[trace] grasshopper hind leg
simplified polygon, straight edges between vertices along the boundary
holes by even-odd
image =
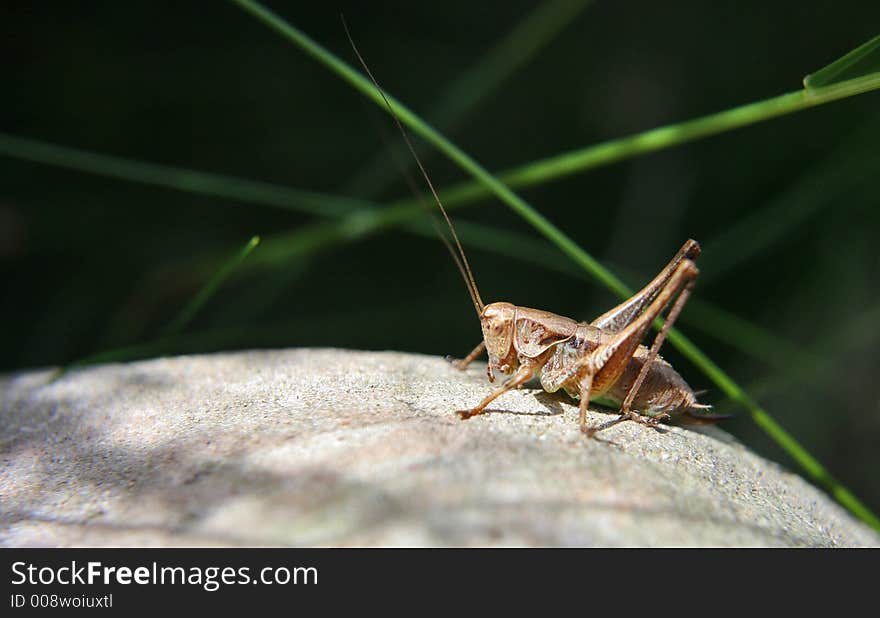
[[[579,400],[579,423],[581,431],[589,437],[624,420],[633,420],[649,426],[655,426],[668,415],[662,414],[655,417],[641,415],[631,410],[621,414],[620,418],[593,428],[587,424],[587,412],[591,398],[594,394],[594,378],[598,376],[607,380],[607,373],[603,374],[609,356],[613,358],[615,349],[634,336],[620,337],[618,341],[587,353],[579,358],[575,356],[576,352],[570,353],[568,358],[564,358],[555,362],[551,360],[542,370],[541,381],[543,388],[550,393],[563,387],[569,394]]]
[[[604,392],[619,379],[653,320],[659,316],[665,306],[674,300],[668,316],[652,345],[647,357],[621,405],[621,414],[617,422],[631,420],[650,427],[657,427],[662,420],[669,417],[668,412],[662,410],[652,416],[646,416],[632,409],[633,402],[669,330],[680,313],[689,296],[698,272],[693,262],[687,258],[678,263],[673,274],[648,307],[631,323],[618,333],[614,341],[601,347],[578,363],[594,373],[592,380],[594,386],[598,385],[598,392]],[[584,431],[588,436],[592,436],[616,423]]]
[[[661,329],[656,336],[649,353],[648,359],[643,365],[636,379],[621,406],[621,420],[632,420],[648,426],[657,427],[661,421],[670,417],[669,413],[664,411],[652,416],[645,416],[640,414],[632,409],[632,404],[645,377],[650,365],[656,357],[666,337],[668,331],[674,323],[688,299],[694,284],[696,273],[695,271],[690,278],[685,279],[685,283],[677,297]]]

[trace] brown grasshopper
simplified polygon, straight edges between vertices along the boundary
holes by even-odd
[[[502,385],[473,408],[457,412],[463,420],[484,413],[489,404],[507,391],[520,387],[538,375],[544,391],[555,392],[561,389],[580,401],[580,429],[589,436],[625,419],[656,427],[662,420],[689,415],[697,422],[712,422],[720,417],[693,414],[711,407],[698,403],[696,394],[670,364],[657,353],[688,298],[698,273],[694,260],[700,255],[700,245],[694,240],[688,240],[662,271],[637,294],[589,323],[581,322],[542,310],[517,306],[507,302],[482,303],[473,273],[451,220],[438,195],[399,118],[356,47],[343,18],[343,24],[356,57],[383,99],[419,168],[450,231],[454,244],[434,225],[461,273],[481,323],[483,340],[465,359],[453,363],[462,371],[485,351],[488,355],[487,376],[494,383],[494,371],[512,375]],[[586,413],[590,401],[597,399],[620,408],[620,418],[596,428],[588,427]],[[671,302],[671,309],[650,350],[641,343],[651,324]]]
[[[689,239],[664,269],[646,286],[631,298],[589,323],[581,322],[542,310],[516,306],[504,301],[483,305],[462,251],[460,255],[472,298],[478,310],[484,340],[463,360],[454,364],[462,370],[485,350],[488,354],[487,372],[490,382],[494,380],[494,370],[513,375],[474,408],[458,412],[464,420],[483,413],[488,405],[503,393],[521,386],[538,374],[543,389],[551,393],[561,389],[580,401],[580,428],[589,435],[624,420],[632,420],[654,427],[662,420],[710,408],[697,402],[696,394],[670,364],[657,355],[668,331],[686,302],[698,273],[693,260],[700,254],[699,243]],[[620,407],[620,418],[598,429],[587,427],[586,413],[589,401],[596,399]],[[666,320],[650,349],[640,344],[651,324],[669,303],[674,302]],[[715,420],[707,414],[694,419]]]

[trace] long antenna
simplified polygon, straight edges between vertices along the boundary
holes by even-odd
[[[479,315],[480,310],[475,296],[472,291],[465,269],[453,245],[442,228],[434,211],[430,208],[412,175],[405,166],[394,149],[390,149],[391,154],[410,191],[426,214],[436,234],[442,242],[462,276],[475,309]],[[383,123],[376,123],[377,130],[388,146],[391,142]]]
[[[351,34],[344,16],[340,14],[343,26],[350,44],[360,64],[381,96],[401,133],[408,148],[415,160],[428,187],[448,226],[459,254],[460,260],[452,253],[455,260],[461,272],[478,314],[481,314],[484,304],[480,296],[473,273],[462,246],[451,220],[421,160],[417,154],[407,132],[381,86],[373,75],[357,47]],[[441,238],[448,246],[448,241],[445,236],[441,234]]]

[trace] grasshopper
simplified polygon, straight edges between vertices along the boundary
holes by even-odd
[[[458,411],[463,420],[484,413],[488,405],[505,392],[521,386],[537,375],[545,392],[555,392],[561,389],[580,402],[580,429],[589,436],[623,420],[631,420],[650,426],[657,426],[661,420],[688,415],[696,421],[712,421],[715,417],[694,414],[711,406],[698,403],[696,394],[672,366],[658,355],[667,333],[686,303],[698,273],[694,261],[700,254],[700,245],[689,239],[662,271],[637,294],[589,323],[576,321],[547,311],[498,302],[483,304],[463,252],[460,256],[473,302],[477,308],[484,339],[464,360],[454,363],[461,371],[485,351],[488,355],[487,374],[490,382],[494,382],[494,371],[513,375],[472,409]],[[589,402],[596,399],[620,408],[620,418],[598,428],[588,427],[586,415]],[[650,349],[640,344],[651,324],[671,302],[672,306]]]
[[[355,55],[384,101],[423,177],[452,237],[452,243],[438,226],[430,209],[431,220],[461,273],[481,324],[483,339],[466,358],[452,363],[462,371],[485,351],[488,355],[487,374],[490,383],[495,381],[495,371],[511,376],[473,408],[457,411],[463,420],[485,413],[490,403],[506,392],[521,387],[536,376],[544,390],[552,393],[561,389],[579,401],[580,428],[588,437],[626,419],[656,428],[663,420],[690,417],[693,422],[713,422],[721,417],[697,413],[712,407],[697,402],[697,395],[673,367],[658,354],[668,332],[686,303],[699,272],[694,261],[701,254],[698,241],[688,240],[660,273],[637,294],[590,322],[581,322],[543,310],[519,306],[506,302],[483,303],[470,265],[451,220],[400,119],[358,50],[343,19],[343,24]],[[597,427],[588,427],[587,410],[591,399],[620,408],[618,419]],[[652,322],[671,304],[668,316],[650,348],[641,344]]]

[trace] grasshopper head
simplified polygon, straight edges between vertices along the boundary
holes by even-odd
[[[481,326],[489,360],[489,367],[498,369],[504,373],[507,373],[514,368],[516,355],[513,345],[513,332],[515,313],[515,306],[505,302],[496,302],[485,306],[480,315]]]

